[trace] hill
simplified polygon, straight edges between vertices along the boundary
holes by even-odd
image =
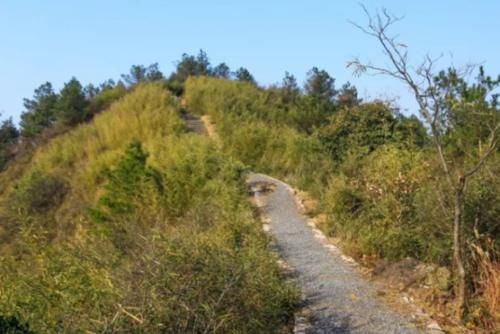
[[[2,253],[0,260],[0,328],[17,327],[39,333],[70,332],[210,332],[214,331],[251,333],[279,331],[288,323],[296,293],[284,280],[268,250],[268,238],[264,236],[248,205],[243,180],[245,168],[205,138],[187,132],[179,114],[178,100],[159,83],[144,83],[138,85],[87,124],[82,124],[38,147],[31,156],[12,163],[0,176],[1,189],[0,206]]]

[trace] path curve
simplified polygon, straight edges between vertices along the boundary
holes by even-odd
[[[293,195],[289,186],[283,182],[262,174],[251,174],[248,179],[249,185],[253,191],[262,214],[269,220],[270,230],[278,251],[285,261],[293,270],[295,278],[301,290],[303,307],[308,311],[310,326],[300,332],[309,334],[338,333],[361,333],[366,334],[375,333],[379,334],[392,333],[418,333],[417,329],[408,319],[394,311],[389,310],[377,297],[375,289],[346,261],[338,254],[333,253],[315,237],[311,228],[306,224],[306,220],[299,212]],[[272,184],[273,190],[262,192],[262,184]]]

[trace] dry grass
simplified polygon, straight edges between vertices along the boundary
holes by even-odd
[[[210,116],[208,115],[204,115],[200,117],[207,131],[209,137],[213,139],[217,144],[220,144],[220,139],[216,131],[215,125],[212,121]]]
[[[472,245],[476,261],[479,268],[479,278],[477,282],[480,298],[486,309],[490,319],[480,319],[487,322],[488,327],[495,328],[500,328],[500,263],[492,258],[491,254],[495,254],[492,241],[487,243],[486,250],[476,245]]]
[[[484,263],[483,270],[483,280],[480,282],[482,286],[483,290],[483,297],[488,308],[496,323],[500,325],[500,263],[496,262],[496,263],[489,261]]]

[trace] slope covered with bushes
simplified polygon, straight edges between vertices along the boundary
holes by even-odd
[[[187,106],[196,113],[211,115],[222,141],[223,150],[252,167],[255,171],[267,173],[287,180],[300,188],[311,191],[321,201],[321,211],[328,215],[322,227],[328,234],[341,238],[345,246],[356,255],[396,260],[411,257],[452,269],[453,245],[453,201],[449,195],[450,190],[426,129],[415,116],[406,117],[384,102],[362,102],[354,100],[346,104],[343,98],[335,95],[325,100],[310,92],[296,92],[294,98],[290,99],[288,86],[263,88],[247,83],[202,77],[188,79],[184,90]],[[498,307],[491,303],[489,294],[498,278],[498,249],[499,242],[498,217],[500,208],[499,159],[498,151],[485,163],[484,169],[468,182],[465,195],[464,228],[463,232],[468,276],[468,288],[471,294],[470,321],[491,328],[498,319]],[[481,150],[481,144],[469,147],[470,153],[464,155],[451,139],[455,129],[449,129],[445,149],[458,165]],[[495,102],[480,101],[480,106],[498,115]],[[470,95],[454,96],[450,93],[446,98],[457,105]],[[445,288],[444,296],[452,299],[454,281],[449,281]],[[305,127],[302,121],[311,117],[320,120]],[[471,120],[463,123],[473,129]],[[457,145],[467,146],[462,139]],[[468,136],[467,140],[474,141],[474,136]],[[454,119],[457,129],[461,123]],[[442,290],[436,296],[443,296]]]
[[[81,125],[36,150],[31,160],[10,165],[0,176],[2,188],[0,209],[2,249],[0,260],[0,323],[31,330],[37,333],[72,332],[132,332],[136,333],[175,332],[235,332],[252,333],[278,331],[286,326],[295,298],[294,290],[285,283],[272,256],[268,252],[268,242],[248,207],[243,179],[245,169],[205,138],[186,133],[178,115],[177,100],[158,83],[140,84],[89,123]]]

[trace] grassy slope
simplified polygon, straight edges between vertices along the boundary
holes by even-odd
[[[248,207],[242,181],[243,167],[217,150],[216,146],[204,138],[187,134],[177,115],[177,101],[158,84],[140,85],[92,121],[54,139],[36,151],[30,162],[16,164],[0,175],[0,217],[2,224],[3,254],[0,258],[0,315],[16,317],[39,333],[92,331],[155,332],[217,331],[226,332],[262,332],[279,331],[287,322],[293,305],[294,291],[283,282],[273,258],[268,255],[267,240],[256,223]],[[159,173],[161,186],[157,189],[149,184],[137,184],[139,196],[127,198],[134,210],[99,224],[92,221],[87,213],[87,208],[99,206],[98,200],[106,191],[105,169],[113,169],[122,158],[126,148],[133,139],[140,140],[149,155],[147,163]],[[31,182],[35,170],[65,183],[62,200],[40,210],[19,209],[19,188]]]

